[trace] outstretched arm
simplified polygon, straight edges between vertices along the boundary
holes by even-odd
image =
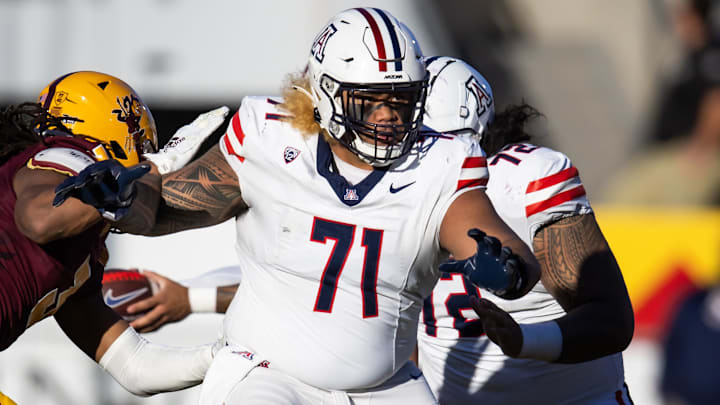
[[[126,207],[122,219],[113,222],[113,226],[122,231],[138,234],[156,236],[218,224],[243,212],[247,207],[242,198],[237,176],[216,145],[204,155],[187,166],[176,171],[159,177],[155,166],[151,165],[153,171],[123,188],[118,186],[119,182],[114,180],[129,170],[117,164],[112,167],[112,174],[106,166],[108,161],[102,162],[89,166],[86,170],[95,170],[102,174],[93,177],[93,181],[87,184],[83,180],[83,173],[71,178],[56,190],[56,198],[63,206],[69,201],[75,201],[70,196],[75,197],[102,210],[115,208],[117,196],[122,193],[133,196],[122,202]],[[132,194],[126,191],[136,186],[136,192]]]
[[[76,199],[70,199],[60,207],[53,207],[52,203],[55,196],[55,187],[68,177],[67,176],[50,170],[32,169],[24,167],[19,170],[15,176],[13,184],[17,199],[14,214],[15,222],[22,233],[37,243],[42,244],[58,239],[69,237],[80,233],[103,219],[96,209]]]
[[[139,179],[136,171],[131,168],[124,168],[113,161],[99,162],[89,166],[76,176],[71,177],[55,191],[56,206],[64,203],[70,197],[75,197],[103,212],[104,218],[110,216],[114,227],[125,232],[147,235],[160,235],[217,224],[237,215],[247,208],[242,199],[237,177],[217,145],[209,150],[204,156],[185,166],[206,138],[222,123],[227,112],[226,106],[198,116],[196,120],[180,129],[160,152],[148,155],[153,172]]]
[[[218,224],[243,212],[248,208],[243,199],[236,174],[225,159],[217,144],[201,157],[182,169],[163,176],[162,185],[162,199],[154,227],[148,235],[161,235],[196,228]]]
[[[587,214],[565,218],[543,228],[536,235],[533,242],[535,253],[542,268],[542,283],[568,314],[555,320],[536,324],[519,325],[505,312],[486,299],[474,300],[473,306],[482,320],[488,337],[501,346],[505,354],[514,357],[534,358],[562,363],[574,363],[588,361],[625,350],[632,338],[634,325],[633,311],[620,269],[593,215]]]
[[[494,209],[484,191],[478,189],[469,191],[459,196],[448,209],[442,223],[440,231],[440,245],[450,252],[454,258],[462,261],[469,259],[478,264],[482,261],[480,256],[486,256],[485,260],[501,256],[500,260],[486,267],[478,268],[476,274],[485,279],[502,279],[509,275],[521,278],[509,277],[521,283],[507,287],[506,298],[515,299],[527,293],[536,284],[540,277],[540,266],[527,245],[503,222]],[[468,230],[474,228],[478,229],[498,240],[502,246],[510,248],[513,253],[521,258],[522,262],[507,259],[506,254],[497,251],[482,252],[478,249],[486,247],[480,238],[480,243],[468,236]],[[479,285],[479,287],[489,289],[489,285]],[[509,267],[518,264],[515,269]],[[512,274],[516,269],[518,274]]]
[[[141,233],[150,228],[154,220],[160,197],[160,177],[156,167],[148,163],[144,163],[130,167],[125,167],[115,159],[109,159],[89,165],[76,175],[65,178],[54,190],[55,196],[51,204],[56,207],[68,206],[67,201],[81,201],[91,207],[96,207],[103,218],[111,222],[114,227],[130,233]]]

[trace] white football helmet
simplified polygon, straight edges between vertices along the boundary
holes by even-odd
[[[436,131],[461,134],[466,133],[482,135],[487,126],[494,119],[494,99],[490,85],[480,73],[464,61],[454,58],[441,56],[425,58],[426,65],[430,75],[428,92],[425,110],[424,125]]]
[[[332,18],[314,39],[309,58],[308,75],[320,125],[333,137],[367,163],[376,166],[386,166],[408,153],[418,138],[422,122],[428,75],[417,44],[411,32],[388,12],[377,8],[356,8],[343,11]],[[368,118],[380,106],[386,106],[392,109],[402,123],[382,124],[368,122]]]

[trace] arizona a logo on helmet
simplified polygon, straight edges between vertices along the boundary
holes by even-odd
[[[325,48],[329,39],[337,30],[333,24],[329,24],[316,38],[313,43],[311,50],[311,54],[315,57],[318,62],[322,62],[324,58]]]
[[[488,108],[492,103],[492,99],[490,95],[486,89],[480,84],[476,78],[471,76],[466,83],[466,86],[470,93],[474,95],[477,101],[477,110],[478,116],[481,116]]]

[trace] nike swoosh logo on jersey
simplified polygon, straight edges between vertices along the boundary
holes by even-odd
[[[393,184],[390,185],[390,187],[389,191],[392,193],[396,193],[414,184],[417,181],[414,181],[412,182],[396,188],[393,187]]]
[[[132,291],[122,295],[118,296],[113,296],[113,292],[112,289],[108,289],[104,294],[103,298],[106,304],[107,305],[112,308],[123,304],[130,301],[135,298],[145,293],[149,288],[145,287],[138,290]]]

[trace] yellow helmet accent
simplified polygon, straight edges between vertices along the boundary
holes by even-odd
[[[142,154],[157,151],[158,145],[156,126],[150,110],[133,89],[125,82],[111,75],[90,71],[80,71],[61,76],[44,88],[39,95],[38,100],[51,115],[63,118],[63,122],[75,135],[87,137],[101,142],[106,150],[97,154],[98,159],[103,160],[109,156],[118,160],[125,166],[131,166],[139,162]]]
[[[12,399],[6,396],[1,392],[0,393],[0,405],[17,405]]]

